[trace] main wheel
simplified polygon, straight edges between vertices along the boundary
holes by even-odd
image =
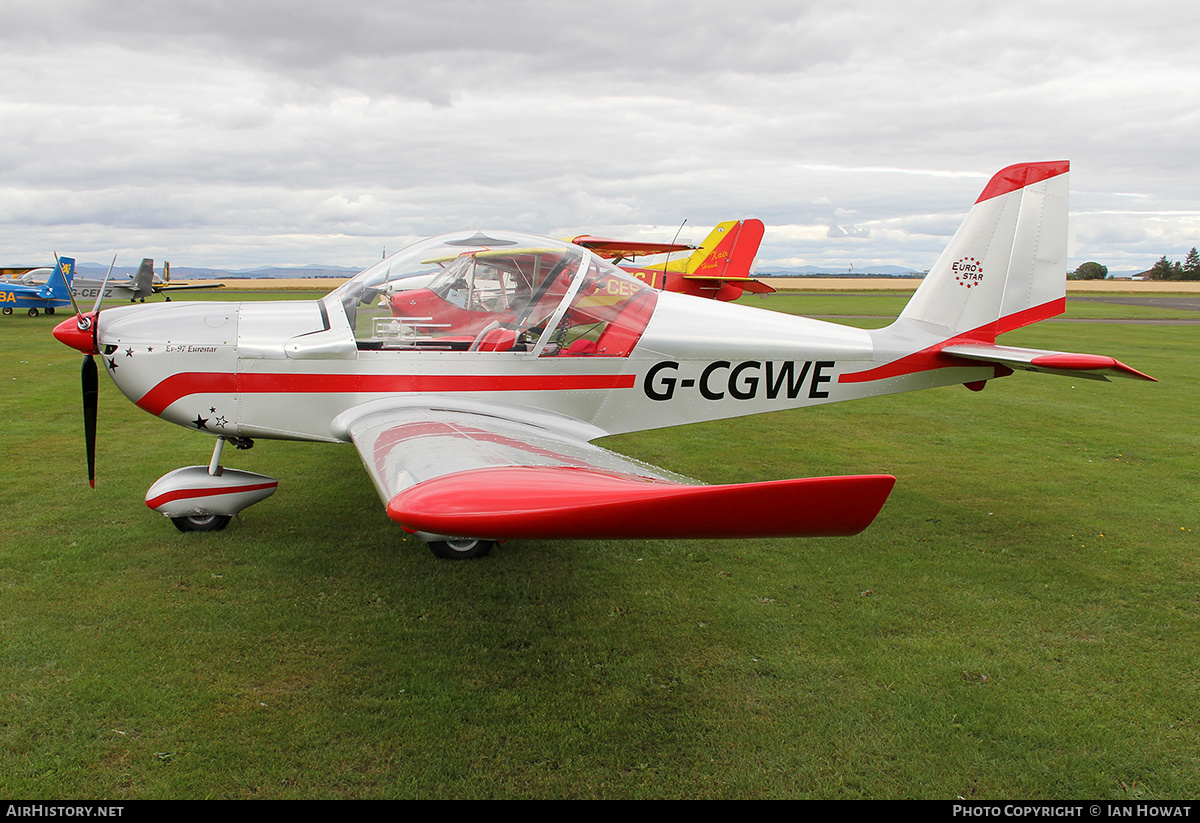
[[[13,311],[12,307],[4,307],[2,311],[4,315],[12,315]]]
[[[188,516],[171,518],[172,522],[179,531],[183,532],[206,531],[218,531],[224,529],[231,520],[231,516],[223,515],[204,515],[200,516]]]
[[[55,314],[55,308],[53,307],[48,307],[44,310],[46,314],[52,316]]]
[[[40,314],[37,308],[28,308],[28,316],[32,317],[36,317]]]
[[[442,559],[471,559],[486,556],[498,541],[491,540],[463,538],[442,541],[430,541],[427,545],[435,556]]]

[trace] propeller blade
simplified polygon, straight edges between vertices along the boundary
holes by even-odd
[[[89,485],[95,488],[95,463],[98,389],[98,371],[93,355],[87,355],[84,359],[81,376],[83,400],[84,423]]]
[[[109,280],[117,258],[115,253],[114,257],[103,280],[102,284],[92,309],[92,314],[98,314]]]

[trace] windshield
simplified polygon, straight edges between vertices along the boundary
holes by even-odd
[[[470,232],[444,235],[419,242],[378,263],[335,290],[330,297],[341,301],[353,327],[361,307],[369,307],[374,317],[369,330],[359,329],[380,348],[394,348],[525,352],[540,356],[627,355],[653,311],[655,292],[579,246],[564,241],[510,232]],[[601,345],[605,330],[614,327],[609,339],[623,341],[618,347]],[[632,322],[637,328],[631,339],[629,327]],[[622,335],[614,334],[617,326],[626,329]],[[638,310],[623,311],[636,303]]]

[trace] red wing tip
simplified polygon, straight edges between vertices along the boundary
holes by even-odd
[[[387,516],[407,528],[439,534],[486,535],[490,537],[541,539],[668,539],[845,536],[859,533],[875,519],[896,481],[889,475],[807,478],[723,486],[690,486],[584,469],[563,467],[500,467],[455,473],[420,483],[396,495],[387,505]]]
[[[1084,354],[1064,354],[1038,356],[1031,360],[1031,365],[1043,368],[1052,368],[1076,371],[1089,371],[1111,369],[1129,377],[1159,382],[1154,378],[1128,366],[1109,356]]]

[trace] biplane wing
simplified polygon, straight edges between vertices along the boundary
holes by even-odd
[[[618,262],[640,256],[651,256],[679,251],[691,251],[697,247],[688,244],[632,241],[617,240],[587,235],[574,237],[570,242],[587,248],[600,257]]]
[[[756,219],[726,221],[717,225],[699,246],[687,257],[637,268],[622,267],[629,273],[648,283],[655,288],[684,293],[725,302],[737,299],[745,292],[764,294],[775,292],[774,288],[753,278],[751,269],[764,234],[764,224]]]
[[[164,295],[169,302],[171,293],[182,291],[222,288],[224,283],[178,283],[172,284],[170,280],[170,262],[164,262],[162,281],[157,281],[153,274],[153,259],[144,259],[134,280],[134,286],[137,291],[137,297],[143,298],[151,293]]]
[[[702,485],[594,445],[587,439],[605,433],[590,424],[531,408],[475,404],[460,398],[424,396],[398,403],[366,404],[343,414],[333,428],[354,442],[391,519],[425,539],[453,539],[455,535],[489,535],[496,539],[588,538],[592,539],[811,536],[852,535],[864,530],[879,512],[896,480],[886,475],[808,478],[729,485]]]

